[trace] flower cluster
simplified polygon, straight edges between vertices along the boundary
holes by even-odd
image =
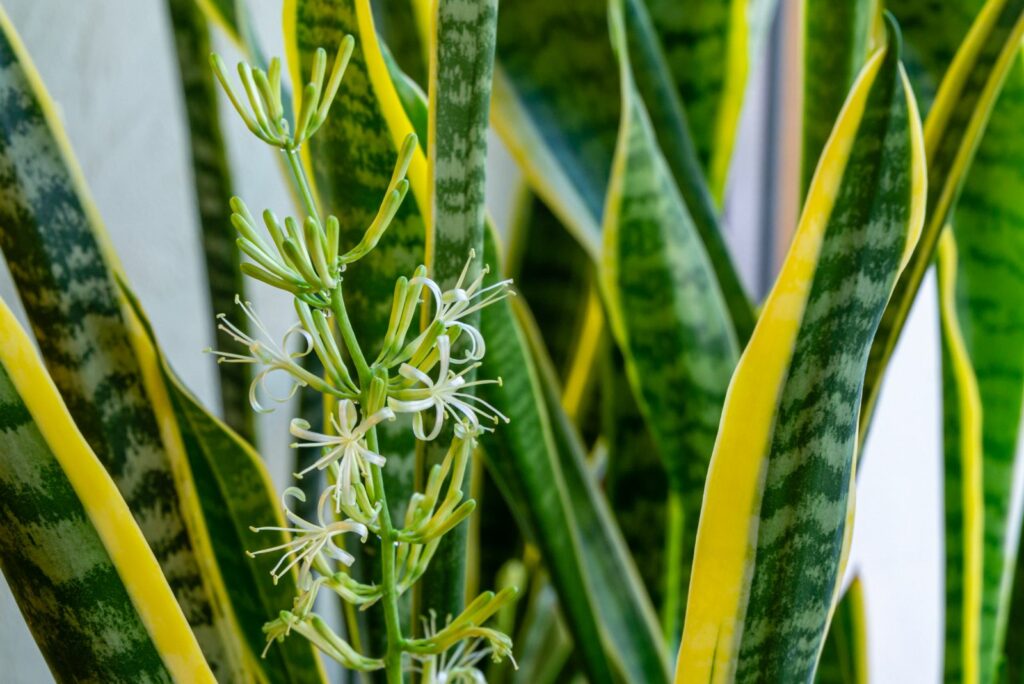
[[[302,201],[305,217],[280,220],[269,210],[262,213],[262,229],[241,198],[230,200],[239,249],[251,260],[242,266],[244,274],[293,295],[298,320],[278,345],[249,303],[235,299],[248,321],[241,327],[221,316],[221,328],[244,348],[244,352],[215,351],[219,362],[251,364],[257,368],[249,398],[255,411],[265,411],[261,398],[284,403],[302,387],[321,393],[333,408],[322,433],[298,417],[289,424],[294,448],[315,450],[313,462],[293,475],[299,480],[323,472],[329,485],[320,493],[312,522],[289,508],[289,498],[304,503],[307,494],[293,486],[285,490],[282,501],[287,524],[252,529],[276,538],[272,544],[249,555],[281,554],[270,573],[274,582],[294,575],[298,592],[292,605],[264,627],[269,645],[296,632],[347,667],[364,671],[386,668],[391,682],[404,668],[419,667],[425,681],[481,681],[476,664],[486,653],[499,660],[511,654],[510,638],[484,624],[514,597],[514,588],[481,595],[438,631],[433,615],[420,638],[399,634],[397,602],[423,576],[443,536],[471,514],[476,504],[463,496],[467,468],[479,436],[507,418],[494,406],[476,395],[479,388],[501,379],[475,379],[487,349],[476,320],[482,309],[513,294],[509,280],[490,279],[472,251],[456,284],[444,290],[422,266],[396,281],[388,325],[376,357],[364,353],[348,315],[343,290],[346,267],[372,251],[384,234],[409,190],[406,174],[418,143],[412,134],[404,141],[378,212],[357,243],[343,248],[339,218],[321,213],[305,175],[298,149],[323,125],[353,49],[351,36],[343,41],[325,86],[326,52],[317,51],[310,81],[301,92],[293,130],[282,108],[279,61],[273,59],[267,72],[242,64],[238,69],[246,99],[233,90],[220,57],[211,58],[213,69],[243,121],[255,135],[283,153]],[[389,460],[376,431],[381,424],[402,419],[419,442],[451,439],[444,458],[428,472],[424,489],[410,496],[401,526],[393,521],[381,475]],[[315,611],[316,597],[324,588],[360,610],[383,602],[389,637],[387,652],[377,657],[364,655],[337,634]],[[371,582],[357,580],[348,570],[357,559],[345,542],[379,540],[382,574]],[[277,371],[292,383],[286,396],[275,396],[266,387],[267,376]],[[314,354],[323,367],[323,375],[310,372],[303,361]]]

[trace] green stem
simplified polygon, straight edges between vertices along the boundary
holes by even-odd
[[[339,284],[331,294],[331,309],[334,316],[344,343],[351,357],[356,368],[360,383],[360,388],[364,391],[368,390],[370,379],[370,369],[356,337],[343,300],[341,284]]]
[[[310,217],[311,215],[318,225],[323,225],[320,219],[319,213],[315,203],[309,183],[304,171],[299,154],[297,150],[285,150],[284,153],[289,169],[293,176],[295,183],[299,190],[303,205]]]
[[[662,609],[662,627],[664,636],[669,644],[676,644],[680,635],[680,626],[682,607],[684,543],[686,521],[682,494],[670,487],[667,502],[667,529],[665,585]]]
[[[385,492],[382,471],[379,466],[371,466],[374,485],[381,503],[380,526],[382,569],[382,599],[388,643],[385,659],[386,676],[388,684],[403,684],[401,656],[405,643],[401,631],[396,572],[396,547],[397,537],[391,520]],[[376,431],[374,427],[367,435],[368,447],[375,452],[378,448]]]

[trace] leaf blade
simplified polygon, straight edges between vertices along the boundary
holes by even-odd
[[[676,676],[676,682],[741,679],[759,676],[799,680],[812,677],[848,550],[853,495],[858,403],[871,339],[897,276],[915,244],[923,219],[924,159],[919,117],[898,57],[898,29],[890,22],[888,47],[876,51],[855,84],[822,157],[790,252],[731,383],[711,464],[699,529],[689,606]],[[840,284],[858,281],[856,291]]]
[[[5,520],[0,533],[0,564],[37,642],[58,681],[138,681],[139,676],[158,681],[215,681],[197,642],[136,522],[112,481],[74,423],[50,377],[42,367],[30,340],[4,302],[0,304],[0,413],[3,425],[0,453],[0,515]]]

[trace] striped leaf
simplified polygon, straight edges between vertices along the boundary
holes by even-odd
[[[532,190],[539,195],[597,263],[600,254],[602,214],[617,136],[621,103],[608,93],[619,92],[618,66],[608,40],[607,3],[600,0],[569,0],[557,3],[523,0],[501,6],[498,36],[498,67],[495,73],[493,123],[521,167]],[[753,327],[753,312],[722,239],[717,212],[702,172],[681,103],[652,24],[640,0],[628,0],[626,8],[631,53],[637,62],[638,86],[650,109],[662,148],[715,267],[737,328],[744,339]]]
[[[699,158],[717,203],[721,204],[739,122],[740,112],[752,64],[761,59],[761,52],[775,3],[770,0],[645,0],[663,48],[675,87],[686,107]]]
[[[868,684],[868,673],[864,594],[860,577],[855,577],[837,605],[828,630],[815,680],[816,684]]]
[[[525,332],[511,302],[503,301],[483,310],[481,329],[488,343],[487,372],[503,377],[504,387],[483,394],[512,420],[502,428],[500,439],[484,440],[489,467],[526,532],[535,540],[543,555],[583,665],[592,682],[631,681],[650,682],[667,681],[667,659],[662,649],[651,610],[606,503],[587,472],[581,447],[567,418],[558,406],[559,396],[549,364],[543,357],[541,342],[535,331]],[[485,253],[497,279],[494,234],[485,234]]]
[[[194,0],[168,0],[167,5],[171,20],[183,98],[189,128],[193,177],[211,307],[216,314],[232,311],[234,295],[244,293],[239,252],[235,244],[236,234],[230,223],[230,210],[226,200],[231,196],[232,181],[220,126],[216,87],[209,65],[210,41],[208,21]],[[247,395],[251,374],[247,364],[217,364],[222,414],[229,425],[251,443],[254,438],[254,422]],[[230,348],[233,339],[214,325],[213,330],[218,348]],[[216,318],[211,315],[209,319],[212,325]]]
[[[153,554],[121,495],[75,424],[51,378],[46,373],[29,338],[6,305],[0,303],[0,567],[56,681],[149,682],[215,682],[213,676]]]
[[[959,0],[938,3],[925,0],[886,0],[885,7],[898,18],[905,40],[903,60],[914,88],[922,115],[926,117],[934,102],[940,84],[966,35],[987,0]]]
[[[159,374],[161,401],[167,403],[177,422],[192,478],[195,483],[195,496],[204,518],[207,533],[239,626],[252,654],[262,652],[266,641],[261,627],[291,605],[298,592],[294,574],[286,575],[276,582],[270,581],[270,572],[279,558],[266,555],[250,558],[239,550],[254,550],[284,543],[288,539],[282,534],[253,532],[252,527],[285,527],[286,523],[276,502],[276,491],[259,455],[252,447],[206,410],[175,374],[157,344],[152,328],[139,303],[124,280],[118,277],[118,285],[146,336],[138,347],[148,369]],[[318,660],[305,639],[288,639],[271,647],[260,666],[269,682],[316,682],[325,679]]]
[[[1017,206],[1024,188],[1024,149],[1019,128],[1024,112],[1024,68],[1019,53],[1013,56],[1008,76],[998,97],[951,214],[952,241],[945,259],[940,258],[944,361],[946,484],[946,632],[945,669],[947,678],[959,679],[968,673],[986,683],[996,680],[1007,618],[1016,542],[1010,535],[1014,525],[1009,516],[1024,379],[1024,320],[1018,310],[1024,283],[1017,274],[1024,263],[1024,220]],[[917,66],[911,75],[920,98],[931,103],[936,86],[983,4],[982,0],[961,0],[922,12],[918,2],[895,2],[900,12],[908,16],[907,39]],[[981,416],[964,414],[962,399],[976,394]],[[952,353],[962,346],[969,368],[958,365]]]
[[[959,48],[946,73],[926,120],[925,141],[928,164],[927,220],[918,245],[902,274],[885,312],[871,350],[860,420],[861,433],[866,434],[877,399],[884,372],[925,273],[930,265],[939,237],[956,203],[979,142],[984,133],[993,106],[1012,63],[1019,52],[1024,29],[1024,0],[988,0]]]
[[[432,276],[444,290],[455,287],[462,276],[466,285],[480,276],[481,258],[466,263],[471,254],[484,254],[485,188],[488,120],[493,69],[498,0],[437,0],[433,5],[429,49],[428,165],[427,171],[429,227],[426,264]],[[466,596],[466,561],[468,520],[444,536],[418,588],[420,612],[436,611],[440,615],[459,615]],[[426,481],[428,470],[445,459],[449,434],[424,446],[420,481]],[[468,325],[479,326],[479,311],[462,319]]]
[[[605,193],[614,152],[620,104],[612,94],[619,91],[617,68],[608,38],[607,3],[602,0],[565,0],[557,3],[544,0],[519,0],[502,4],[499,17],[492,122],[523,171],[532,190],[538,194],[595,260],[600,253],[600,227]]]
[[[99,218],[94,211],[50,101],[7,21],[0,50],[1,83],[7,102],[19,104],[4,109],[0,123],[0,162],[5,190],[0,195],[0,241],[46,363],[70,411],[96,455],[107,469],[142,529],[216,676],[223,679],[255,678],[271,681],[306,681],[316,666],[312,650],[291,648],[265,662],[257,658],[263,642],[260,625],[277,614],[292,582],[287,581],[271,603],[257,605],[233,574],[244,564],[245,545],[232,528],[252,522],[226,519],[223,509],[241,505],[272,519],[277,506],[266,487],[251,487],[262,474],[259,463],[231,460],[249,489],[229,493],[240,500],[222,508],[201,500],[211,485],[194,460],[216,453],[232,440],[221,425],[202,436],[179,420],[161,374],[158,355],[142,324],[119,290],[116,280],[120,270]]]
[[[803,0],[802,14],[803,24],[803,87],[800,192],[800,202],[804,199],[819,157],[853,82],[880,37],[875,33],[881,28],[880,3],[876,0]]]
[[[739,346],[709,258],[657,144],[652,124],[634,83],[627,50],[621,3],[612,3],[612,40],[618,51],[622,89],[622,117],[605,212],[603,266],[600,275],[612,329],[625,358],[628,378],[667,468],[670,493],[683,515],[672,517],[668,544],[681,553],[667,555],[667,573],[680,581],[668,589],[663,610],[673,618],[666,622],[668,639],[674,644],[680,631],[690,563],[707,470],[728,382],[739,355]]]
[[[938,265],[943,376],[946,544],[946,594],[944,672],[949,681],[981,682],[979,663],[984,530],[984,505],[982,498],[981,408],[978,385],[958,319],[955,298],[957,251],[953,235],[947,230],[943,235],[938,248]]]
[[[411,78],[414,83],[426,85],[428,56],[425,41],[421,38],[426,31],[421,29],[420,22],[425,23],[427,19],[425,9],[430,4],[421,0],[373,0],[374,18],[383,42],[386,43],[401,70]]]
[[[899,31],[891,19],[887,23],[888,45],[874,53],[856,81],[820,160],[792,246],[732,380],[707,480],[676,681],[806,681],[812,679],[837,594],[852,531],[854,473],[858,438],[857,417],[869,347],[896,279],[914,248],[923,221],[925,181],[923,135],[909,83],[899,61]]]
[[[954,311],[972,373],[964,377],[950,364],[944,364],[944,383],[953,398],[969,389],[962,386],[976,383],[981,412],[980,425],[981,490],[972,495],[983,508],[983,572],[974,578],[981,586],[981,605],[972,607],[980,624],[978,631],[981,682],[993,682],[1002,648],[1017,540],[1010,537],[1016,527],[1010,517],[1013,477],[1024,389],[1024,315],[1019,307],[1024,295],[1024,219],[1019,204],[1024,192],[1024,139],[1019,128],[1024,116],[1024,66],[1018,57],[999,98],[953,214],[952,227],[958,257],[945,277],[954,280],[942,311]],[[947,494],[960,490],[947,503],[947,666],[954,667],[958,650],[950,648],[967,619],[955,620],[956,608],[969,609],[962,601],[967,595],[949,582],[958,574],[952,565],[967,569],[966,557],[953,555],[958,538],[967,541],[960,532],[968,517],[959,504],[968,482],[947,467]],[[970,461],[958,438],[960,423],[969,419],[951,405],[946,407],[946,456],[967,469]]]
[[[718,211],[704,175],[695,142],[700,137],[692,138],[690,122],[669,67],[667,48],[663,51],[659,37],[642,0],[626,0],[623,4],[626,31],[635,86],[646,108],[659,144],[716,274],[739,340],[742,344],[750,337],[756,317],[724,241]],[[664,12],[665,3],[657,3]],[[699,10],[688,15],[700,14]]]

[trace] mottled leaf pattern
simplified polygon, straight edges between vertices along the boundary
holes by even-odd
[[[593,257],[600,252],[600,223],[619,119],[618,72],[608,39],[607,8],[604,0],[565,0],[557,3],[543,0],[521,0],[501,4],[498,26],[493,122],[526,175],[530,185]]]
[[[513,419],[501,430],[501,439],[484,440],[489,466],[523,527],[539,545],[558,593],[565,618],[591,682],[629,681],[657,682],[667,680],[666,661],[655,626],[652,612],[601,494],[589,479],[578,444],[565,436],[573,430],[558,407],[557,393],[545,395],[544,382],[553,383],[552,371],[539,371],[532,358],[541,351],[540,340],[529,342],[509,301],[489,306],[482,314],[482,331],[488,342],[488,357],[483,371],[503,377],[505,387],[483,393],[484,397]],[[485,254],[494,255],[494,235],[485,234]],[[492,281],[499,276],[492,261]]]
[[[862,583],[859,577],[855,577],[837,605],[828,630],[815,679],[816,684],[868,684],[868,674],[864,592]]]
[[[669,587],[670,604],[665,609],[675,617],[668,623],[668,638],[673,642],[679,634],[704,483],[728,382],[740,352],[721,290],[693,222],[675,186],[668,166],[659,150],[651,122],[635,87],[626,46],[621,4],[612,10],[613,41],[619,53],[623,114],[606,207],[601,279],[613,332],[624,355],[628,377],[665,464],[671,489],[682,501],[684,525],[675,527],[676,538],[670,541],[682,554],[666,557],[671,575],[679,577],[680,587]]]
[[[740,343],[745,343],[754,327],[755,315],[724,240],[720,218],[702,169],[688,117],[657,33],[642,0],[625,0],[623,6],[626,31],[635,85],[647,111],[658,143],[714,269]],[[665,11],[664,3],[656,3]]]
[[[888,305],[872,347],[866,378],[860,424],[861,433],[865,434],[869,426],[885,369],[925,273],[930,263],[941,232],[959,195],[978,144],[984,132],[993,105],[1014,58],[1018,55],[1024,30],[1024,0],[989,0],[974,22],[971,31],[958,49],[926,119],[925,140],[928,162],[927,221],[918,245],[908,265],[903,271]]]
[[[813,676],[847,556],[852,520],[858,408],[869,346],[897,277],[917,239],[923,219],[924,159],[919,116],[899,60],[899,30],[888,22],[888,47],[875,52],[854,86],[820,162],[790,252],[732,380],[708,476],[676,681],[807,681]]]
[[[803,0],[803,93],[800,189],[800,198],[802,202],[813,176],[816,164],[850,88],[873,47],[872,32],[877,25],[879,6],[878,0]]]
[[[242,439],[209,413],[179,380],[158,348],[153,331],[139,303],[123,280],[118,280],[121,289],[146,333],[144,357],[159,368],[160,377],[179,427],[196,489],[196,498],[202,510],[212,547],[223,576],[230,579],[226,586],[238,624],[253,654],[262,652],[266,642],[261,626],[277,617],[280,611],[290,608],[297,589],[294,572],[275,582],[270,580],[270,572],[279,557],[264,554],[252,559],[243,553],[284,543],[286,536],[273,532],[254,533],[251,527],[281,527],[287,525],[277,504],[276,492],[258,454]],[[267,681],[301,683],[322,681],[324,676],[311,645],[303,639],[289,639],[271,647],[259,664]]]
[[[0,567],[57,682],[133,682],[214,681],[192,632],[125,502],[74,423],[29,339],[5,304],[0,301],[0,524]]]
[[[427,264],[432,276],[443,289],[453,288],[464,271],[466,286],[479,275],[484,251],[485,185],[488,124],[498,4],[497,0],[437,0],[430,45],[430,78],[428,133],[428,185],[430,193],[430,240],[428,244]],[[457,615],[462,609],[466,592],[467,520],[444,537],[419,587],[421,612],[434,610],[440,615]],[[447,436],[424,446],[424,480],[431,467],[444,459],[448,441]],[[480,317],[478,312],[462,318],[464,323],[477,327]],[[466,265],[471,253],[479,256]]]
[[[771,0],[644,0],[649,10],[677,90],[687,111],[698,154],[716,200],[721,203],[752,60],[759,58],[770,15],[775,3]]]

